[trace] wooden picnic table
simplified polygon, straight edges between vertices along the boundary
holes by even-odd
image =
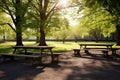
[[[29,49],[36,49],[40,50],[40,55],[44,55],[44,51],[48,51],[46,52],[50,53],[52,61],[54,61],[54,57],[52,49],[55,47],[53,46],[14,46],[13,49],[14,49],[13,54],[15,54],[18,48],[19,49],[24,49],[25,53],[24,51],[25,54],[29,52],[26,51]]]
[[[82,48],[86,51],[85,52],[89,54],[88,50],[91,49],[95,50],[93,49],[97,50],[100,50],[105,54],[103,55],[108,56],[108,51],[112,51],[112,55],[113,53],[116,54],[114,50],[113,52],[114,49],[111,47],[115,44],[109,44],[111,43],[108,44],[104,43],[106,44],[97,43],[89,44],[85,43],[87,44],[79,44],[80,46],[80,51]]]

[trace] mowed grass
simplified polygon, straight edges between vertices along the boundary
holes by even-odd
[[[85,43],[86,44],[87,43],[94,44],[97,42],[76,42],[78,43],[72,42],[65,42],[64,44],[61,42],[54,42],[56,41],[53,42],[49,41],[47,42],[48,46],[55,46],[55,48],[53,48],[53,52],[62,52],[71,51],[72,49],[77,48],[79,49],[80,48],[79,44],[81,43]],[[7,42],[3,43],[0,43],[0,53],[12,53],[13,51],[12,45],[13,46],[15,46],[16,43],[14,42]],[[24,46],[37,46],[38,44],[34,42],[23,42]],[[110,43],[114,43],[115,45],[115,42],[100,42],[98,43],[103,43],[107,44]],[[119,46],[118,45],[118,47],[119,47]]]

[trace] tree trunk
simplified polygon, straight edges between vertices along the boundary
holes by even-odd
[[[120,25],[116,25],[116,39],[117,45],[120,45]]]
[[[20,32],[21,33],[17,32],[16,35],[16,46],[23,46],[22,39],[22,33]]]
[[[41,27],[40,32],[40,41],[39,46],[47,46],[45,38],[45,33],[43,27]]]
[[[36,43],[40,43],[40,37],[38,36],[36,36]]]
[[[22,28],[20,23],[21,19],[20,21],[20,16],[17,16],[16,19],[16,25],[15,23],[16,29],[16,46],[23,46],[22,39]]]
[[[98,37],[96,35],[95,40],[97,44],[98,41]]]
[[[65,41],[63,38],[63,43],[64,45]]]
[[[22,31],[21,22],[23,17],[21,15],[23,14],[20,14],[21,0],[16,0],[16,7],[15,5],[16,13],[15,12],[16,20],[15,24],[16,28],[16,46],[23,46],[22,39]]]
[[[16,25],[16,46],[23,46],[22,39],[22,28],[19,24],[19,22],[17,22]]]
[[[75,37],[75,42],[77,43],[78,40],[76,36]]]
[[[41,28],[37,28],[36,31],[37,32],[36,35],[36,43],[40,43],[40,32],[39,34],[40,30],[39,29]]]
[[[6,40],[6,36],[5,31],[3,37],[3,42],[7,41]]]

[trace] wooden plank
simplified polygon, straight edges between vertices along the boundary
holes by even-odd
[[[31,55],[19,54],[0,54],[3,56],[9,56],[22,57],[30,57],[33,58],[31,57],[35,58],[42,57],[39,55]]]

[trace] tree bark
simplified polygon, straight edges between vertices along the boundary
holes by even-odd
[[[40,43],[40,36],[37,35],[36,38],[36,43]]]
[[[16,35],[16,46],[23,46],[22,39],[22,33],[20,32],[21,33],[17,32]]]
[[[16,28],[16,46],[23,46],[22,39],[22,28],[20,22],[21,24],[22,18],[22,14],[20,14],[20,12],[21,0],[16,0],[16,6],[15,4],[16,14],[15,12],[16,20],[15,24]]]
[[[22,28],[19,22],[20,22],[19,18],[20,19],[18,15],[16,19],[17,21],[15,27],[16,25],[16,46],[23,46],[22,39]]]
[[[47,46],[45,38],[45,33],[43,27],[40,29],[40,41],[39,46]]]
[[[117,24],[116,27],[116,39],[117,45],[120,45],[120,25]]]

